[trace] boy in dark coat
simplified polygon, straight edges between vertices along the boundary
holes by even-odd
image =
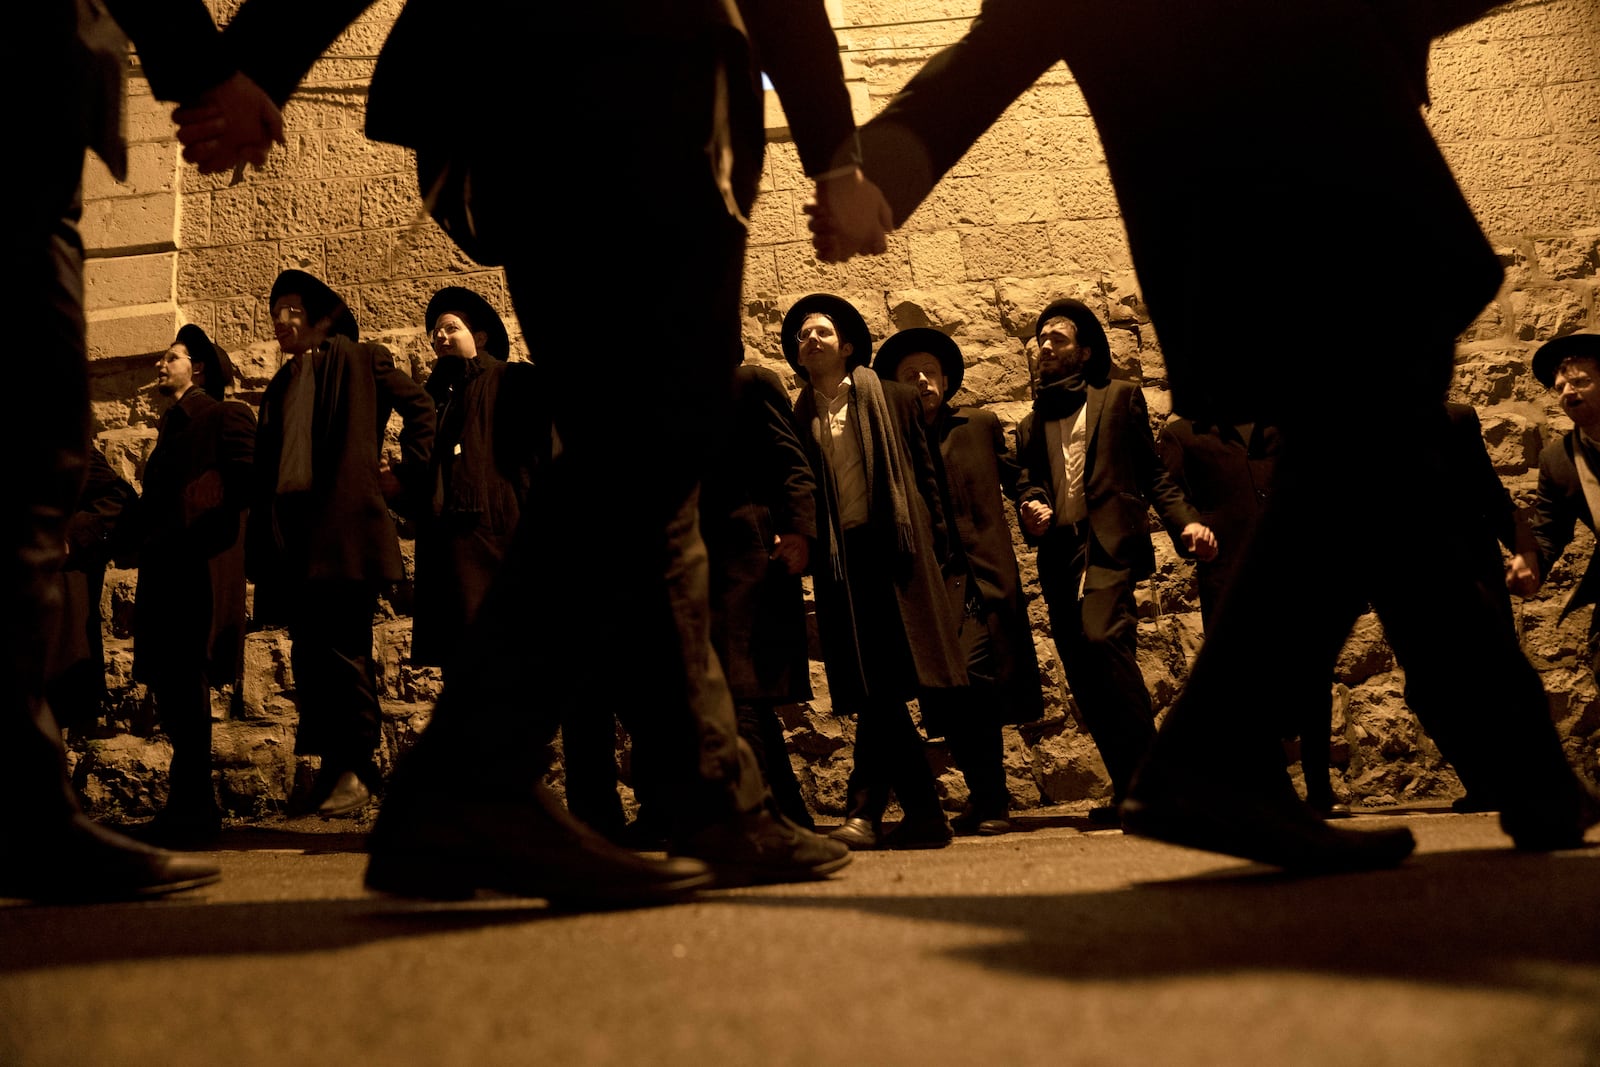
[[[270,299],[276,337],[287,360],[269,383],[262,399],[256,455],[256,486],[249,526],[248,563],[254,583],[256,621],[288,624],[298,715],[296,754],[322,757],[311,798],[324,818],[353,813],[366,805],[381,779],[374,757],[379,742],[380,714],[372,655],[372,626],[379,589],[405,578],[391,505],[408,492],[413,501],[426,484],[435,429],[433,402],[422,388],[396,366],[387,347],[359,342],[356,322],[342,299],[321,281],[300,270],[286,270],[273,282]],[[380,452],[390,412],[401,415],[401,466],[390,473]]]
[[[1036,655],[1004,500],[1016,498],[1019,469],[1008,449],[999,418],[980,407],[953,407],[950,402],[964,378],[964,359],[954,340],[935,328],[911,328],[892,335],[879,349],[872,368],[881,376],[910,386],[918,392],[923,421],[941,466],[945,511],[955,557],[948,583],[972,688],[949,691],[970,698],[944,709],[936,698],[922,701],[924,726],[949,738],[952,757],[965,774],[970,794],[969,809],[952,822],[958,831],[994,835],[1010,831],[1009,798],[1003,766],[1002,724],[1037,721],[1044,709]]]
[[[225,397],[234,375],[230,358],[196,325],[185,325],[156,365],[158,389],[175,400],[161,419],[157,443],[145,467],[137,516],[139,575],[134,612],[135,678],[151,687],[162,726],[173,747],[166,805],[139,836],[173,847],[204,846],[221,828],[221,813],[213,790],[211,750],[211,689],[237,684],[241,673],[245,631],[244,535],[257,421],[248,406]]]

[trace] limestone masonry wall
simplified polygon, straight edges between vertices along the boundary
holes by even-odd
[[[420,381],[433,359],[420,325],[428,296],[444,283],[474,286],[505,314],[517,358],[528,355],[499,271],[468,260],[421,211],[409,152],[364,139],[365,79],[401,0],[378,0],[317,65],[285,111],[289,145],[238,184],[182,166],[167,111],[136,78],[128,96],[132,171],[120,185],[94,160],[84,174],[93,409],[98,441],[115,467],[138,483],[160,413],[151,364],[182,322],[196,322],[231,353],[242,374],[238,397],[253,402],[279,365],[265,295],[279,270],[296,266],[323,277],[349,300],[365,338],[385,342]],[[1171,410],[1160,343],[1148,320],[1093,121],[1068,69],[1058,64],[1003,115],[878,256],[830,266],[813,257],[801,208],[809,192],[776,102],[769,104],[770,141],[745,274],[746,355],[797,386],[777,339],[783,311],[802,294],[826,289],[853,300],[879,340],[900,327],[932,325],[954,336],[969,365],[957,402],[986,405],[1012,426],[1030,405],[1031,322],[1048,299],[1071,294],[1097,308],[1108,323],[1117,375],[1142,383],[1154,421]],[[1452,398],[1476,405],[1497,471],[1520,504],[1532,500],[1540,447],[1571,426],[1528,370],[1530,352],[1546,339],[1600,325],[1600,0],[1516,0],[1433,47],[1429,121],[1506,270],[1503,289],[1459,340]],[[1403,705],[1401,676],[1375,617],[1360,620],[1339,660],[1330,725],[1343,799],[1385,803],[1454,796],[1461,786]],[[169,750],[143,688],[130,681],[133,571],[110,570],[105,590],[109,696],[102,727],[69,739],[76,781],[97,813],[138,816],[160,805]],[[267,628],[250,635],[242,684],[216,698],[216,760],[223,803],[242,817],[274,813],[310,771],[294,755],[287,635]],[[961,36],[978,0],[829,0],[859,121],[869,119],[935,50]],[[1558,622],[1559,605],[1587,563],[1594,541],[1584,530],[1536,598],[1518,604],[1518,625],[1573,763],[1592,781],[1600,776],[1600,698],[1587,665],[1588,608]],[[1017,538],[1047,695],[1046,719],[1006,733],[1006,764],[1015,807],[1103,798],[1110,789],[1092,744],[1078,726],[1046,623],[1031,553]],[[1290,273],[1317,249],[1264,243],[1252,233],[1214,250],[1217,303],[1251,344],[1278,346],[1292,359],[1294,330],[1354,328],[1362,303],[1406,301],[1412,272],[1428,268],[1373,247],[1369,276],[1352,280],[1351,323],[1303,323],[1293,307],[1264,307],[1252,296],[1252,277]],[[1201,641],[1193,574],[1157,534],[1158,575],[1141,590],[1140,661],[1158,709],[1169,706]],[[410,624],[403,587],[384,602],[377,637],[385,712],[384,759],[393,759],[424,725],[439,683],[436,672],[407,665]],[[831,714],[820,663],[812,664],[817,700],[784,710],[794,764],[815,811],[841,812],[853,727]],[[932,746],[951,808],[964,800],[965,786],[940,744]],[[649,281],[631,272],[626,278],[571,278],[574,285],[632,287]],[[211,0],[220,23],[237,6]]]

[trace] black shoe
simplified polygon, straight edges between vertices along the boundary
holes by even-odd
[[[982,817],[976,812],[970,810],[951,819],[950,824],[954,832],[959,835],[999,836],[1011,832],[1014,828],[1009,819],[1003,815]]]
[[[880,847],[880,833],[873,822],[864,818],[847,818],[843,824],[827,836],[833,840],[841,842],[853,851],[875,850]]]
[[[652,820],[635,818],[625,826],[615,841],[623,847],[638,851],[666,851],[668,844],[668,834]]]
[[[712,868],[716,887],[726,887],[802,881],[820,879],[852,862],[849,848],[844,843],[819,835],[795,825],[769,804],[750,812],[700,830],[675,843],[669,852],[701,859]]]
[[[673,902],[712,883],[707,865],[691,859],[652,860],[614,845],[570,816],[542,785],[524,798],[464,797],[458,794],[390,794],[371,833],[365,883],[369,889],[397,896],[437,900],[466,900],[481,890],[547,900],[555,908],[592,910]]]
[[[1307,799],[1308,806],[1321,818],[1325,820],[1352,817],[1350,805],[1338,802],[1331,796],[1324,797],[1319,795]]]
[[[182,851],[202,851],[214,848],[221,834],[222,824],[221,812],[216,808],[200,808],[174,807],[169,805],[148,822],[120,828],[121,832],[127,836],[150,845]]]
[[[78,813],[55,833],[42,833],[5,841],[5,863],[0,868],[0,897],[31,900],[43,903],[89,903],[140,899],[201,887],[219,881],[221,868],[211,860],[153,848],[100,826]]]
[[[1257,793],[1181,777],[1166,785],[1151,777],[1147,763],[1122,806],[1122,825],[1126,832],[1192,848],[1226,854],[1304,874],[1371,870],[1396,866],[1414,851],[1416,841],[1406,828],[1365,831],[1341,830],[1330,826],[1300,800],[1284,778],[1283,789],[1265,781]]]
[[[1453,800],[1451,804],[1451,811],[1457,813],[1479,813],[1497,811],[1498,806],[1476,794],[1468,793]]]
[[[344,771],[336,779],[331,790],[317,807],[317,814],[324,819],[353,815],[368,806],[373,798],[369,788],[354,771]]]
[[[954,835],[948,820],[941,812],[930,816],[903,819],[898,825],[883,836],[882,843],[885,848],[902,850],[943,848],[951,844]]]
[[[1090,808],[1086,814],[1086,818],[1094,825],[1108,827],[1117,827],[1121,825],[1120,803],[1114,803],[1106,805],[1098,805]]]

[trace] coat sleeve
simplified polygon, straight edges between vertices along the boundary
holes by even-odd
[[[1453,423],[1473,504],[1498,541],[1515,555],[1529,547],[1519,520],[1515,503],[1494,468],[1483,441],[1481,423],[1475,409],[1468,405],[1453,409]]]
[[[1015,433],[1019,474],[1015,499],[1018,509],[1019,525],[1026,543],[1037,545],[1038,537],[1028,533],[1026,524],[1021,521],[1021,506],[1030,501],[1037,501],[1053,508],[1053,494],[1052,477],[1044,450],[1034,443],[1034,433],[1039,432],[1034,413],[1029,413],[1018,423]]]
[[[106,6],[120,29],[133,41],[152,92],[159,100],[186,102],[229,78],[237,68],[224,47],[222,38],[203,0],[107,0]]]
[[[250,506],[254,488],[253,477],[253,465],[257,426],[255,414],[245,403],[230,400],[223,403],[218,448],[218,463],[224,487],[224,499],[227,506],[236,510],[242,510]]]
[[[119,544],[124,542],[128,531],[122,528],[125,521],[136,520],[137,495],[132,485],[115,472],[98,448],[89,448],[86,479],[75,510],[67,523],[66,537],[69,553],[68,565],[75,569],[93,569],[104,566]]]
[[[775,533],[798,533],[813,539],[817,537],[816,496],[817,485],[815,476],[795,428],[792,405],[775,374],[759,374],[755,380],[760,383],[754,400],[758,407],[766,447],[767,486],[771,487],[768,506]]]
[[[436,427],[436,409],[430,395],[408,375],[395,366],[392,354],[385,346],[375,344],[371,346],[374,376],[378,384],[381,411],[395,411],[402,419],[400,434],[401,462],[395,473],[404,488],[407,508],[414,514],[418,506],[426,507],[432,498],[431,459]]]
[[[281,107],[303,79],[313,64],[373,0],[248,0],[234,16],[223,33],[224,42],[240,68],[258,84]]]
[[[1002,493],[1014,503],[1019,500],[1019,485],[1022,473],[1021,466],[1007,444],[1004,429],[999,419],[989,412],[985,412],[988,417],[990,443],[993,449]]]
[[[1126,429],[1127,443],[1134,461],[1141,492],[1160,517],[1180,555],[1186,555],[1180,536],[1184,527],[1199,520],[1198,514],[1157,453],[1150,427],[1148,413],[1142,390],[1136,386],[1130,386],[1129,410]]]
[[[830,168],[836,152],[843,145],[853,155],[855,122],[839,56],[839,43],[828,21],[827,10],[821,0],[739,0],[739,6],[760,64],[780,98],[805,174],[811,177]]]
[[[1546,575],[1572,539],[1579,515],[1576,501],[1581,495],[1570,492],[1565,474],[1572,467],[1565,453],[1566,439],[1561,439],[1549,446],[1541,458],[1536,500],[1531,520],[1532,536],[1538,552],[1540,574]],[[1576,472],[1572,470],[1574,481]]]
[[[911,459],[911,474],[928,509],[932,529],[934,550],[941,567],[947,567],[953,552],[952,539],[943,502],[939,462],[934,459],[929,441],[921,420],[920,403],[909,387],[886,381],[883,388],[894,407],[897,423]]]
[[[896,225],[902,224],[931,190],[1016,98],[1034,84],[1062,56],[1060,45],[1064,13],[1060,5],[1030,0],[987,0],[961,39],[930,58],[878,116],[861,129],[863,168],[884,193],[892,207]]]

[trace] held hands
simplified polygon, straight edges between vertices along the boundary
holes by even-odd
[[[1049,529],[1053,521],[1053,508],[1036,499],[1023,502],[1020,508],[1020,519],[1025,532],[1033,536],[1040,536]]]
[[[801,534],[790,533],[775,535],[770,558],[782,562],[789,575],[798,575],[803,573],[809,561],[809,542],[807,537]]]
[[[1536,593],[1541,583],[1537,560],[1525,554],[1518,554],[1509,558],[1505,564],[1506,574],[1505,579],[1507,590],[1520,597],[1529,597]]]
[[[388,460],[384,459],[380,464],[377,481],[378,487],[385,500],[392,505],[403,496],[403,484],[393,470]]]
[[[880,189],[857,167],[854,171],[818,180],[814,197],[802,207],[810,219],[807,225],[813,234],[812,243],[820,259],[826,262],[843,262],[856,254],[881,254],[887,250],[886,232],[895,228],[892,212]]]
[[[1213,531],[1203,524],[1196,522],[1186,525],[1181,533],[1181,539],[1184,549],[1201,562],[1209,562],[1217,556],[1217,542]]]
[[[178,125],[178,139],[183,146],[183,159],[196,164],[201,173],[210,174],[235,169],[241,173],[245,164],[264,166],[273,143],[285,144],[282,116],[278,108],[259,86],[242,73],[235,73],[232,77],[207,91],[196,100],[174,110],[172,118]]]

